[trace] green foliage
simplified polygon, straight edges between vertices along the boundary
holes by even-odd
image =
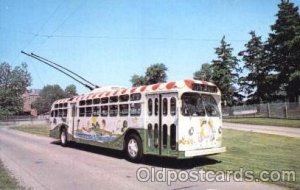
[[[0,116],[3,116],[12,115],[22,111],[23,105],[23,100],[22,96],[28,86],[30,86],[31,82],[31,77],[28,71],[27,72],[27,67],[26,63],[22,63],[21,66],[17,66],[13,69],[9,64],[4,62],[0,64]]]
[[[162,82],[166,82],[167,78],[167,73],[166,75],[167,67],[162,63],[158,63],[152,65],[146,69],[145,76],[141,75],[136,75],[136,74],[132,76],[130,82],[131,80],[132,86],[148,85],[157,83]]]
[[[218,86],[221,91],[222,95],[222,100],[225,104],[229,105],[233,105],[237,101],[241,101],[239,100],[243,97],[242,96],[238,94],[235,86],[234,86],[237,82],[238,78],[238,74],[239,70],[238,65],[238,59],[234,56],[232,54],[233,48],[230,47],[230,44],[226,43],[224,35],[221,41],[220,47],[215,48],[215,52],[217,55],[217,59],[213,60],[211,65],[212,71],[212,81]]]
[[[136,75],[133,75],[130,81],[131,82],[133,87],[145,85],[146,84],[146,80],[144,76],[138,75],[134,74]]]
[[[277,18],[275,24],[271,26],[272,33],[270,33],[269,37],[267,42],[266,49],[268,53],[268,67],[270,71],[276,74],[276,77],[272,80],[272,85],[276,87],[276,91],[274,90],[276,94],[282,94],[287,96],[290,101],[295,101],[300,94],[299,91],[299,86],[295,85],[299,78],[294,76],[300,71],[300,18],[298,8],[292,3],[287,0],[282,0],[280,4],[278,5],[279,9],[278,13],[276,14]],[[284,93],[280,92],[281,89]]]
[[[212,81],[212,74],[211,65],[209,63],[205,63],[201,65],[201,69],[200,70],[195,72],[194,75],[194,79],[208,81]]]
[[[2,161],[0,159],[0,189],[2,190],[7,189],[26,189],[22,187],[18,184],[18,183],[17,179],[13,177],[11,173],[9,171],[4,165]]]
[[[162,63],[156,63],[158,64],[154,64],[147,68],[145,75],[146,83],[147,84],[153,84],[161,82],[166,82],[167,78],[167,73],[166,75],[167,67]]]
[[[72,84],[70,85],[69,85],[65,88],[65,92],[67,97],[72,97],[78,95],[77,92],[76,86]]]
[[[33,104],[32,106],[37,110],[38,114],[40,114],[45,113],[50,111],[52,103],[57,100],[60,99],[64,98],[68,96],[62,88],[58,85],[46,85],[41,91],[39,95],[40,95]]]
[[[254,31],[251,31],[249,34],[251,35],[251,39],[245,44],[246,50],[241,51],[239,54],[244,62],[244,72],[246,69],[249,73],[246,76],[239,79],[239,83],[241,87],[247,96],[248,100],[247,101],[251,103],[258,103],[262,101],[267,99],[266,95],[268,90],[267,86],[269,86],[267,78],[268,74],[266,70],[266,66],[265,47],[261,40],[261,37],[256,35]]]

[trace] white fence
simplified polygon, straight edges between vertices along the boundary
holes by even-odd
[[[296,102],[296,103],[283,102],[285,103],[275,103],[259,104],[247,105],[230,107],[226,107],[222,108],[222,113],[224,118],[245,117],[261,117],[278,118],[299,119],[300,119],[300,103]]]
[[[0,125],[25,125],[42,124],[47,124],[49,119],[49,116],[36,116],[38,117],[30,116],[26,116],[22,115],[20,116],[8,116],[0,117]]]

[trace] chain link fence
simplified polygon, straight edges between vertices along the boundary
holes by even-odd
[[[296,119],[300,119],[300,103],[296,102],[292,103],[288,102],[284,102],[282,103],[272,103],[260,104],[246,105],[240,106],[226,107],[222,108],[222,113],[224,118],[228,118],[247,117],[260,117],[279,118]]]

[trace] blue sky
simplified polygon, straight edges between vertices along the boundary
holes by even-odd
[[[27,63],[33,79],[31,88],[40,88],[48,84],[58,84],[64,88],[67,84],[75,84],[80,93],[88,92],[88,90],[66,76],[51,68],[20,53],[21,50],[35,53],[58,63],[102,86],[113,85],[130,86],[129,80],[133,74],[143,74],[148,66],[155,63],[164,63],[168,68],[168,80],[179,80],[192,77],[193,73],[200,68],[202,63],[208,62],[217,57],[214,53],[214,48],[219,46],[222,36],[226,35],[226,40],[234,49],[234,53],[244,49],[244,44],[250,39],[249,31],[253,30],[265,40],[270,32],[270,25],[274,24],[278,7],[279,0],[157,0],[104,0],[0,0],[0,62],[7,62],[14,66],[19,65],[23,62]],[[299,7],[300,0],[292,1]]]

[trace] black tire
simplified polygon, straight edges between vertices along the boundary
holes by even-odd
[[[62,128],[60,132],[60,142],[61,146],[66,147],[68,143],[67,131],[66,128]]]
[[[142,142],[140,138],[137,134],[130,134],[126,139],[126,141],[125,152],[128,160],[136,163],[141,161],[143,156],[143,149]]]

